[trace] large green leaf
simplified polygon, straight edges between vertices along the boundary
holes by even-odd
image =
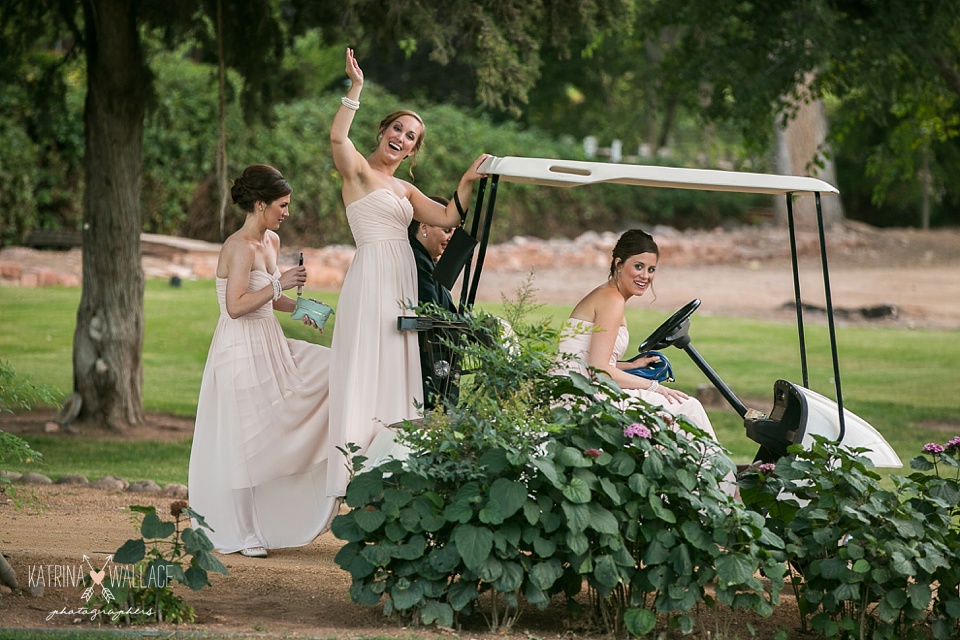
[[[567,526],[570,531],[575,532],[580,532],[585,531],[590,524],[591,513],[589,505],[583,504],[575,504],[571,502],[563,501],[562,508],[567,520]]]
[[[551,539],[540,537],[538,536],[533,542],[533,548],[535,553],[541,558],[548,558],[556,552],[556,543]]]
[[[498,558],[492,555],[487,557],[478,570],[479,577],[483,582],[492,583],[502,576],[504,563]]]
[[[331,524],[331,531],[336,538],[348,542],[358,542],[364,540],[366,536],[366,532],[358,526],[354,513],[336,515]]]
[[[135,564],[143,559],[145,556],[146,547],[143,539],[129,539],[116,552],[113,559],[115,563],[122,564]]]
[[[659,479],[663,474],[663,461],[659,455],[649,455],[644,461],[642,465],[643,474],[652,480]]]
[[[485,528],[468,525],[459,525],[453,530],[452,538],[466,566],[473,571],[478,571],[491,553],[493,542],[493,533]]]
[[[357,509],[355,513],[355,519],[357,524],[363,531],[372,532],[378,529],[384,522],[386,518],[382,511],[371,506],[371,507]]]
[[[586,554],[589,549],[589,540],[585,534],[581,532],[577,532],[569,531],[566,536],[566,540],[567,546],[574,555],[581,555]]]
[[[558,464],[568,467],[588,467],[592,465],[592,461],[584,455],[582,451],[568,446],[561,449],[557,457]]]
[[[524,516],[529,524],[536,525],[540,519],[540,507],[532,500],[529,499],[524,502],[523,507]]]
[[[614,454],[608,467],[612,473],[625,477],[633,474],[636,469],[636,462],[634,458],[626,452],[619,451]]]
[[[578,503],[588,503],[591,499],[591,491],[588,484],[582,478],[573,477],[562,488],[562,492],[565,498],[571,502]]]
[[[473,518],[474,512],[473,508],[468,500],[464,499],[459,499],[449,505],[444,511],[444,516],[447,521],[452,522],[467,523]]]
[[[418,579],[410,582],[400,580],[388,591],[391,597],[395,608],[401,611],[409,609],[419,605],[423,603],[423,585]]]
[[[415,560],[423,556],[426,548],[426,538],[422,535],[416,535],[410,537],[407,541],[396,545],[392,552],[392,557],[404,560]]]
[[[214,547],[213,543],[209,539],[205,532],[201,529],[195,529],[188,527],[181,532],[181,540],[184,545],[184,551],[189,554],[194,554],[201,550],[208,551],[212,551]]]
[[[347,505],[354,508],[366,506],[379,500],[384,491],[382,475],[375,469],[362,473],[354,477],[350,482],[347,487],[345,498]]]
[[[228,575],[228,570],[216,556],[207,550],[198,550],[194,555],[194,559],[199,567],[206,571],[219,573],[224,575]]]
[[[593,575],[600,584],[611,588],[617,586],[621,580],[619,569],[613,557],[606,555],[602,555],[595,559]]]
[[[337,553],[334,559],[335,563],[345,571],[349,573],[354,583],[372,574],[376,571],[377,567],[363,556],[363,552],[365,545],[358,543],[350,542],[343,546]]]
[[[637,607],[628,608],[624,613],[624,623],[627,631],[636,637],[642,637],[647,635],[655,628],[657,621],[657,617],[655,613],[649,610]]]
[[[161,521],[155,513],[147,513],[144,517],[141,527],[141,534],[144,539],[161,539],[169,537],[174,533],[176,529],[173,522]]]
[[[563,567],[560,561],[555,559],[545,562],[538,562],[534,564],[530,571],[530,579],[539,589],[544,590],[550,589],[563,573]]]
[[[556,467],[552,461],[546,458],[537,457],[533,459],[533,464],[553,486],[560,487],[562,483]]]
[[[619,535],[619,524],[615,516],[609,511],[605,509],[596,502],[591,502],[588,507],[589,515],[589,527],[602,534]]]
[[[513,592],[520,588],[524,577],[524,570],[522,566],[519,562],[511,561],[502,561],[501,574],[499,578],[493,582],[491,586],[496,590],[503,593]]]
[[[190,566],[184,573],[184,578],[183,583],[192,590],[197,591],[210,584],[208,577],[207,572],[199,568],[200,567]]]
[[[448,600],[450,604],[455,611],[461,611],[480,596],[477,581],[467,580],[461,577],[450,586],[448,594]]]
[[[431,549],[428,555],[428,560],[430,564],[436,571],[446,574],[454,573],[454,571],[461,561],[461,557],[454,544],[448,544]]]
[[[503,518],[509,518],[515,514],[524,504],[527,500],[528,490],[523,484],[503,478],[499,478],[493,482],[490,488],[490,502],[494,502],[498,503]]]
[[[482,523],[496,526],[502,524],[504,520],[504,514],[502,513],[501,506],[498,501],[490,500],[478,513],[478,518]]]
[[[715,564],[718,580],[729,585],[743,584],[750,580],[757,568],[755,562],[742,555],[736,554],[724,554],[717,558]]]
[[[661,520],[670,523],[676,523],[676,516],[670,509],[665,506],[663,500],[657,494],[650,494],[648,500],[655,516]]]
[[[423,607],[420,614],[421,618],[420,622],[425,625],[435,624],[439,626],[449,628],[453,626],[454,616],[453,608],[449,604],[430,600]]]

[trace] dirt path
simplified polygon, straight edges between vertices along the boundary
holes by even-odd
[[[199,592],[181,591],[197,612],[196,625],[149,625],[162,630],[193,630],[208,633],[262,633],[329,638],[389,637],[394,638],[474,638],[478,640],[524,640],[551,637],[602,637],[594,630],[570,622],[559,599],[547,611],[526,610],[512,633],[487,633],[481,619],[474,619],[459,632],[407,628],[383,616],[380,609],[356,605],[348,599],[349,576],[333,563],[341,543],[330,534],[325,534],[306,547],[272,551],[267,559],[253,559],[234,554],[220,557],[231,575],[213,575],[213,585]],[[54,585],[58,569],[64,575],[69,570],[57,568],[79,566],[85,553],[98,568],[127,538],[138,537],[127,507],[132,504],[152,505],[166,517],[171,500],[116,491],[104,491],[84,487],[52,485],[32,489],[44,508],[19,511],[0,505],[0,548],[14,567],[22,586],[45,582],[41,595],[5,591],[0,594],[0,628],[71,628],[96,626],[102,622],[81,621],[81,615],[50,612],[75,611],[82,606],[81,589]],[[785,594],[783,604],[772,619],[740,615],[730,621],[731,631],[748,638],[748,621],[762,638],[770,638],[778,627],[791,630],[800,623],[793,598]]]

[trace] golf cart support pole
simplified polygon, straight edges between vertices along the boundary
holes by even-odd
[[[483,220],[482,236],[477,237],[479,244],[476,269],[473,276],[467,301],[467,305],[471,308],[474,305],[482,269],[488,244],[493,214],[496,201],[497,189],[499,181],[499,175],[493,175],[490,182],[490,191],[489,200]],[[478,194],[478,214],[482,204],[482,194]],[[475,221],[475,230],[479,222],[479,219]]]
[[[793,193],[787,193],[786,202],[791,253],[793,278],[795,293],[795,303],[797,318],[797,322],[803,386],[809,388],[807,361],[806,356],[805,334],[803,320],[802,300],[799,275],[798,256],[792,200]]]
[[[471,225],[470,234],[474,239],[478,239],[478,233],[487,179],[485,178],[480,180],[477,191],[473,220]],[[469,284],[471,281],[472,251],[464,265],[462,278],[463,277],[458,311],[462,314],[466,310],[469,293]]]
[[[836,400],[838,407],[839,427],[840,431],[837,441],[843,441],[845,434],[845,426],[837,345],[829,275],[825,237],[820,192],[815,193],[819,239],[821,250],[822,267],[827,315],[831,346],[836,393]]]

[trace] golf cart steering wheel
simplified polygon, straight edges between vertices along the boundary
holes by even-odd
[[[648,336],[639,346],[639,352],[661,349],[671,345],[687,333],[685,324],[700,304],[700,299],[694,299],[673,314]]]

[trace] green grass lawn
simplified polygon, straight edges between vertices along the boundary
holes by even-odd
[[[844,406],[876,427],[907,463],[926,442],[943,442],[960,433],[960,386],[954,363],[960,360],[960,337],[956,331],[906,330],[860,326],[837,328]],[[149,280],[146,285],[143,366],[145,411],[194,416],[202,371],[218,314],[213,281],[186,281],[177,289],[160,280]],[[691,329],[694,347],[747,406],[767,412],[773,405],[773,382],[779,378],[802,384],[796,328],[793,324],[693,315]],[[72,389],[72,341],[80,289],[56,288],[4,288],[0,290],[0,357],[34,382],[56,386],[64,395]],[[186,482],[189,443],[92,442],[59,436],[32,436],[27,440],[44,455],[43,467],[30,466],[55,477],[76,473],[94,477],[114,475],[131,480],[152,479],[161,482]],[[809,387],[831,398],[836,395],[826,326],[807,321]],[[738,462],[749,462],[757,446],[746,438],[742,421],[733,409],[726,406],[708,411],[719,438]],[[685,354],[673,348],[668,351],[677,379],[676,387],[691,393],[707,379]],[[638,343],[668,315],[629,309],[628,318],[633,353]],[[322,335],[278,313],[286,335],[330,346],[336,314]],[[541,306],[531,313],[558,326],[571,310],[569,306]],[[336,306],[336,293],[304,292]],[[501,314],[501,304],[483,304],[484,310]],[[23,470],[27,465],[6,464],[8,469]]]

